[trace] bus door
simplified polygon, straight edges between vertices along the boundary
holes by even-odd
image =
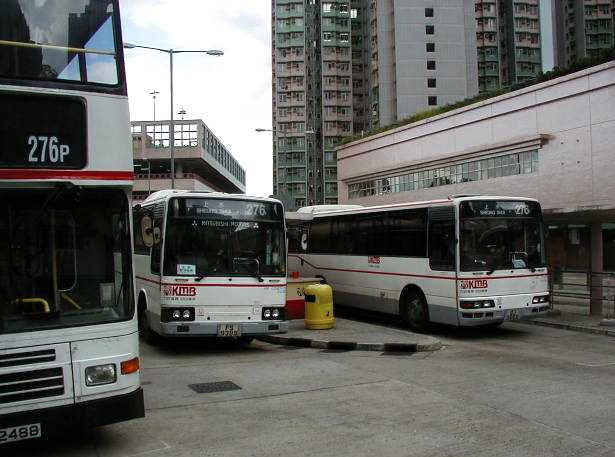
[[[429,220],[428,227],[428,245],[429,261],[431,273],[426,280],[427,287],[423,289],[428,303],[429,317],[431,321],[458,325],[457,316],[456,273],[456,261],[457,239],[455,235],[455,206],[445,206],[443,207],[430,207],[428,213]]]

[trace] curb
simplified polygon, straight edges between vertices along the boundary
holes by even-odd
[[[611,330],[607,328],[599,328],[589,327],[581,325],[555,322],[535,319],[525,321],[523,322],[533,325],[535,325],[562,329],[591,334],[595,334],[607,336],[615,336],[615,330]]]
[[[404,352],[411,353],[435,351],[441,349],[442,343],[438,341],[429,344],[407,343],[362,343],[354,341],[344,341],[338,340],[330,341],[273,335],[267,335],[256,339],[272,344],[308,348],[351,351],[355,350],[364,351],[389,352]]]

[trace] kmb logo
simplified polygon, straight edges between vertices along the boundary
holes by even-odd
[[[167,296],[196,296],[196,287],[192,286],[178,285],[166,285],[163,289],[163,294]]]
[[[465,280],[461,281],[461,289],[487,289],[488,287],[488,280],[482,279],[477,279],[473,280]]]

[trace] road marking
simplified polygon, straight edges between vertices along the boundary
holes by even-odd
[[[168,450],[172,448],[172,446],[161,440],[160,439],[160,443],[164,446],[163,447],[146,451],[141,452],[124,456],[125,457],[134,457],[147,455],[159,452]]]
[[[603,363],[576,363],[577,366],[590,367],[597,367],[610,366],[614,366],[615,364],[615,362],[605,362]]]

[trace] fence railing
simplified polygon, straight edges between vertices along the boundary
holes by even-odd
[[[550,289],[553,305],[564,310],[585,314],[615,315],[615,272],[595,272],[586,270],[556,269],[550,272]]]

